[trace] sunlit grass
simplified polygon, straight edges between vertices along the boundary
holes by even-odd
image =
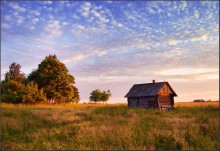
[[[128,150],[162,150],[166,149],[171,150],[218,150],[219,135],[219,113],[218,111],[219,107],[215,105],[211,105],[192,108],[193,107],[180,107],[178,106],[174,109],[167,112],[163,112],[158,110],[130,109],[124,104],[86,104],[36,105],[23,105],[1,104],[1,149],[6,150],[25,150],[27,149],[32,150],[36,149],[49,150],[69,149],[78,150]]]
[[[127,106],[127,104],[125,103],[110,104],[100,103],[94,104],[96,103],[79,104],[69,104],[71,103],[63,104],[37,104],[35,105],[17,104],[1,103],[1,106],[4,107],[16,107],[33,108],[80,108],[97,107],[102,107],[119,106]],[[217,107],[219,106],[219,102],[175,102],[174,107],[194,107],[209,106],[213,106]]]
[[[180,106],[178,107],[193,107],[208,106],[213,106],[218,107],[219,106],[219,102],[176,102],[174,106],[176,107]]]
[[[112,104],[98,103],[97,104],[95,103],[79,104],[73,104],[69,103],[65,104],[37,104],[33,105],[27,104],[13,104],[5,103],[1,103],[1,106],[4,107],[14,107],[31,108],[81,108],[94,107],[98,107],[115,106],[127,106],[127,104],[123,103]]]

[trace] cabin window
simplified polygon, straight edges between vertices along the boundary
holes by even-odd
[[[166,90],[164,86],[163,89],[163,94],[166,94]]]
[[[168,94],[168,89],[167,85],[164,85],[163,88],[163,94]]]

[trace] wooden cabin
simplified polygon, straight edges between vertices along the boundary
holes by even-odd
[[[166,110],[173,107],[174,103],[174,97],[177,96],[177,95],[168,82],[155,82],[155,80],[154,79],[152,83],[137,84],[133,85],[133,86],[126,95],[128,103],[128,107],[134,108],[138,107],[145,108],[151,108],[163,110]]]

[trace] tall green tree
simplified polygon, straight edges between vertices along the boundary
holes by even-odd
[[[111,96],[111,91],[109,90],[107,91],[103,91],[101,97],[101,101],[106,102],[108,101]]]
[[[104,91],[102,92],[101,90],[97,89],[95,90],[93,90],[90,94],[90,101],[93,102],[97,103],[98,102],[103,102],[103,103],[108,101],[111,96],[111,94],[110,90],[106,91]]]
[[[21,67],[21,65],[17,63],[13,62],[9,67],[9,71],[5,73],[5,78],[2,82],[1,80],[1,100],[2,102],[15,103],[21,103],[22,101],[22,97],[24,93],[25,84],[24,83],[25,79],[25,75],[20,71]]]
[[[25,76],[22,72],[21,74],[20,68],[21,70],[21,65],[17,63],[13,62],[9,67],[9,71],[7,73],[6,71],[5,78],[6,82],[8,80],[13,80],[21,83],[25,81]]]
[[[28,82],[32,81],[38,84],[39,89],[43,88],[45,93],[47,97],[50,101],[54,101],[58,103],[65,102],[78,102],[79,98],[78,89],[74,86],[75,82],[75,78],[71,75],[67,72],[69,72],[65,65],[57,59],[56,55],[48,55],[50,56],[46,56],[44,60],[39,64],[37,69],[31,72],[31,73],[28,77]]]

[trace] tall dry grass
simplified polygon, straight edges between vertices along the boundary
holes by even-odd
[[[35,150],[33,149],[48,150],[71,149],[78,150],[80,149],[99,150],[165,150],[218,150],[219,135],[219,115],[218,106],[200,106],[194,108],[190,107],[181,107],[179,106],[172,110],[167,112],[163,112],[156,110],[134,109],[128,109],[126,105],[87,104],[49,105],[21,105],[1,104],[1,149],[6,150],[14,149],[21,150]]]

